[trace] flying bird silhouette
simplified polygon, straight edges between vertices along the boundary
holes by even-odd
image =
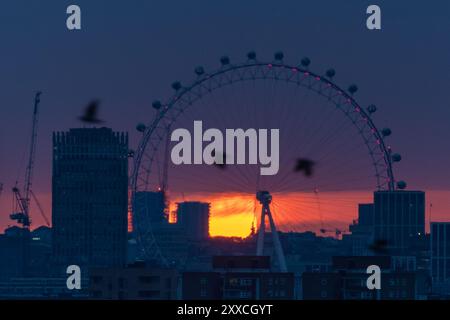
[[[313,175],[313,170],[315,163],[315,162],[309,159],[304,158],[300,158],[298,159],[297,160],[296,165],[294,169],[295,172],[301,172],[303,171],[305,176],[309,177]]]
[[[101,120],[97,118],[99,117],[97,117],[100,101],[96,100],[92,100],[85,109],[84,113],[79,119],[84,122],[89,123],[99,123],[104,122]]]

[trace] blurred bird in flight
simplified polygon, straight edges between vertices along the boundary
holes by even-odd
[[[304,158],[301,158],[297,159],[296,165],[294,169],[295,172],[303,172],[305,176],[310,177],[313,175],[313,170],[315,163],[315,162],[309,159]]]
[[[102,123],[103,121],[98,118],[98,112],[100,101],[98,100],[94,100],[89,103],[85,109],[84,113],[79,119],[84,122],[93,124],[96,123]]]

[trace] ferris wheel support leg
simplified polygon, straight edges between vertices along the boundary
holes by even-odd
[[[278,262],[279,266],[281,272],[287,272],[287,269],[286,262],[284,254],[279,237],[269,206],[268,205],[266,209],[267,211],[267,215],[268,215],[272,234],[274,247]]]
[[[258,230],[257,249],[257,256],[262,256],[263,254],[264,243],[265,225],[265,217],[266,213],[265,208],[263,205],[261,213],[260,226]]]

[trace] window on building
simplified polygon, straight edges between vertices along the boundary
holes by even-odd
[[[144,284],[147,284],[159,282],[159,277],[157,276],[139,276],[138,279],[138,281]]]
[[[251,286],[253,282],[252,279],[246,278],[240,280],[240,285],[245,286]]]

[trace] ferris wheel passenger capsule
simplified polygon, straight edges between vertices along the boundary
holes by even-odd
[[[274,54],[274,59],[277,61],[282,61],[284,57],[284,56],[283,52],[279,51]]]
[[[391,129],[389,128],[383,128],[381,132],[384,137],[390,136],[392,133]]]
[[[136,126],[136,130],[140,132],[144,132],[146,129],[146,125],[142,123],[140,123]]]
[[[400,154],[396,153],[394,154],[393,154],[391,158],[392,158],[392,161],[396,162],[400,162],[402,158]]]
[[[250,60],[255,60],[256,58],[256,53],[255,51],[251,51],[247,53],[247,58]]]
[[[177,82],[172,83],[172,88],[177,91],[180,89],[181,89],[181,83],[179,81],[175,81]]]
[[[335,76],[336,73],[334,69],[328,69],[326,72],[326,76],[331,79]]]
[[[404,190],[407,186],[406,182],[404,181],[398,181],[397,184],[397,188],[401,190]]]
[[[308,57],[304,57],[301,61],[301,65],[305,67],[308,67],[310,65],[311,61]]]
[[[160,109],[162,105],[160,101],[159,100],[155,100],[152,104],[152,107],[157,110],[159,110]]]
[[[228,65],[229,63],[230,65],[230,60],[228,56],[222,56],[220,59],[221,64],[224,66]]]
[[[367,108],[367,111],[371,114],[375,113],[377,111],[377,107],[376,106],[372,104],[373,105],[369,105]]]
[[[201,66],[197,66],[199,67],[196,67],[194,71],[196,75],[200,76],[204,74],[204,68]]]
[[[348,92],[353,95],[355,93],[358,91],[358,87],[357,86],[353,84],[354,85],[350,85],[348,89]]]

